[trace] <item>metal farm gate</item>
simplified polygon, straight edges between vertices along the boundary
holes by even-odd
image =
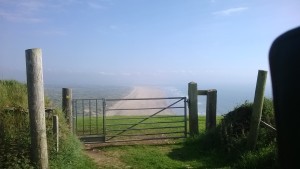
[[[147,98],[125,99],[73,99],[73,132],[84,141],[93,142],[111,142],[130,141],[151,140],[162,139],[187,138],[187,120],[186,97],[169,97],[165,98]]]

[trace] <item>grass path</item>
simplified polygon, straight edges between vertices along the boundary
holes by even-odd
[[[150,141],[139,143],[130,143],[130,145],[126,145],[123,143],[119,145],[116,144],[112,145],[97,145],[92,146],[90,145],[86,145],[86,154],[96,162],[100,169],[122,169],[126,168],[135,169],[179,169],[204,168],[227,168],[226,163],[223,156],[212,152],[202,152],[198,150],[197,145],[188,145],[184,144],[183,138],[179,140],[172,140]]]
[[[101,169],[122,169],[126,168],[135,169],[169,169],[167,168],[173,169],[208,168],[226,168],[226,160],[221,154],[217,154],[214,152],[204,151],[200,150],[198,144],[186,144],[186,139],[177,139],[173,140],[157,140],[145,141],[129,142],[109,143],[89,144],[85,144],[85,152],[90,158],[94,160]],[[199,128],[202,133],[204,131],[205,117],[201,116],[199,118]],[[221,117],[218,117],[218,122],[220,121]]]

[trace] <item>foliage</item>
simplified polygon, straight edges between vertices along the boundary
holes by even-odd
[[[247,102],[237,107],[232,111],[224,115],[224,117],[221,122],[219,126],[220,139],[224,148],[229,152],[240,153],[248,149],[246,147],[247,138],[250,128],[250,122],[252,111],[252,103]],[[271,125],[274,126],[275,122],[274,117],[273,105],[271,99],[265,98],[262,113],[262,120]],[[271,143],[275,141],[276,136],[275,132],[265,128],[261,126],[259,132],[258,146],[263,146]]]
[[[29,121],[27,117],[28,113],[19,108],[17,109],[0,111],[0,168],[21,168],[25,166],[30,169],[29,158],[30,143],[29,126]]]
[[[32,167],[29,162],[30,137],[29,130],[29,122],[27,110],[27,94],[26,85],[25,85],[13,80],[9,80],[5,81],[0,81],[0,137],[0,168],[21,168],[23,167],[28,168]]]
[[[59,152],[57,152],[55,138],[52,132],[52,125],[48,124],[47,126],[51,126],[51,128],[47,127],[48,139],[48,145],[49,145],[48,149],[50,160],[50,168],[61,168],[66,169],[70,168],[71,169],[76,168],[89,169],[96,168],[96,166],[88,157],[83,154],[82,150],[83,148],[81,143],[77,138],[76,136],[72,134],[69,130],[69,128],[64,118],[63,114],[61,110],[56,110],[53,115],[58,115],[59,121],[60,136],[59,137],[60,142],[59,143]],[[52,120],[47,120],[47,122],[51,121]]]
[[[272,169],[279,168],[279,166],[277,156],[277,148],[274,142],[272,144],[262,147],[258,150],[254,151],[250,151],[246,152],[239,158],[235,164],[234,163],[232,168],[240,169],[238,168],[249,169],[254,169],[252,168],[261,169]]]
[[[27,96],[27,89],[25,84],[22,84],[14,80],[0,80],[0,110],[2,110],[5,108],[12,107],[16,107],[21,108],[25,110],[29,107],[26,106],[28,105]]]
[[[247,133],[249,132],[250,126],[250,121],[252,108],[252,104],[246,101],[246,102],[223,116],[225,117],[223,118],[219,127],[219,132],[222,146],[229,152],[234,151],[243,151],[238,149],[238,147],[246,147],[246,143]]]
[[[30,163],[30,142],[31,144],[30,136],[27,92],[26,85],[13,80],[1,80],[0,83],[0,152],[0,168],[34,168],[34,165]],[[46,127],[50,168],[96,168],[94,164],[85,156],[83,154],[81,144],[78,139],[73,136],[70,132],[65,122],[65,120],[61,111],[58,110],[46,115]],[[59,116],[60,140],[60,150],[57,154],[55,147],[55,142],[52,131],[52,115],[56,115],[55,114]],[[50,101],[46,96],[45,101],[45,107],[50,107]]]
[[[214,152],[218,154],[223,154],[223,156],[227,158],[226,160],[227,165],[231,166],[234,168],[266,168],[263,166],[270,166],[274,168],[278,167],[277,159],[276,136],[276,132],[273,131],[261,125],[259,129],[258,142],[255,150],[249,151],[247,144],[247,138],[250,128],[250,122],[252,110],[252,103],[246,102],[238,106],[231,111],[224,115],[223,118],[215,130],[212,130],[200,135],[199,137],[193,140],[190,140],[186,143],[191,144],[198,144],[199,151],[205,151]],[[271,99],[265,98],[262,113],[262,120],[270,125],[275,126],[275,123],[273,107],[273,103]]]

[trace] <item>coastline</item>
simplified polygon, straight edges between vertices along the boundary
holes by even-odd
[[[147,115],[151,115],[161,110],[158,109],[136,110],[108,110],[111,109],[131,109],[152,108],[160,108],[167,107],[168,105],[166,100],[119,100],[114,103],[111,107],[108,107],[107,116],[134,116]],[[132,90],[127,96],[123,97],[123,99],[127,99],[146,98],[161,98],[166,97],[166,93],[161,89],[157,87],[147,86],[135,86]],[[163,111],[158,113],[160,115],[172,115],[176,114],[172,111],[173,110],[167,109]]]

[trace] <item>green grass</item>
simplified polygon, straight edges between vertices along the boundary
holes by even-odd
[[[105,118],[105,124],[106,138],[111,141],[133,139],[147,139],[159,137],[184,137],[185,127],[184,120],[184,116],[156,116],[152,118],[146,118],[149,116],[110,116]],[[75,128],[77,135],[103,135],[103,117],[90,117],[86,116],[86,117],[78,116],[74,123],[78,125]],[[139,136],[132,136],[137,135]]]
[[[195,146],[189,145],[185,145],[184,142],[177,140],[175,144],[151,145],[138,145],[115,147],[110,147],[98,148],[102,151],[112,154],[118,154],[119,159],[123,162],[123,165],[118,167],[120,167],[137,169],[141,168],[158,169],[168,169],[195,168],[226,168],[226,164],[223,156],[219,154],[212,152],[205,152],[201,151]],[[103,163],[104,168],[119,168],[113,164],[111,166]],[[102,168],[102,166],[99,167]]]
[[[95,163],[89,158],[85,155],[83,154],[82,149],[83,149],[82,145],[79,141],[75,136],[70,135],[66,138],[61,140],[60,144],[60,149],[58,153],[56,152],[52,152],[50,158],[50,168],[65,169],[71,169],[75,168],[86,169],[96,169],[97,167]]]
[[[102,152],[120,160],[121,162],[119,165],[106,163],[99,164],[101,168],[131,168],[135,169],[144,168],[156,169],[189,168],[225,168],[228,164],[226,160],[223,155],[218,152],[212,151],[203,151],[199,146],[197,141],[196,143],[197,138],[190,138],[192,139],[187,139],[163,140],[158,144],[146,145],[150,142],[143,142],[139,145],[112,146],[102,147],[97,148]],[[205,129],[205,116],[199,116],[199,127],[202,134]],[[217,119],[218,123],[223,117],[219,116],[218,115]],[[134,144],[139,144],[135,142]]]

